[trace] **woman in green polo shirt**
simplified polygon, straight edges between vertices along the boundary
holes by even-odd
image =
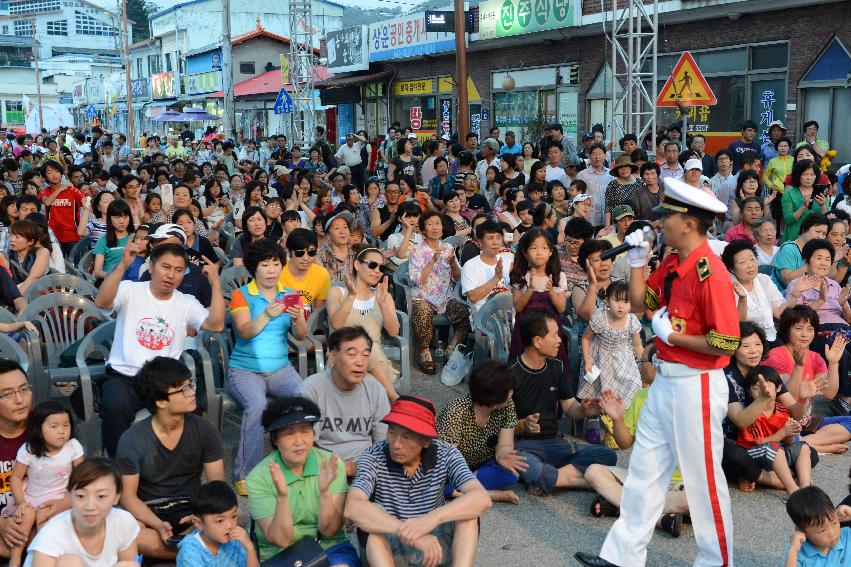
[[[314,447],[314,435],[313,424],[321,420],[320,410],[316,404],[302,397],[287,397],[271,401],[262,415],[262,423],[275,449],[252,470],[247,479],[249,510],[256,523],[255,531],[259,545],[261,562],[289,548],[304,538],[318,539],[332,567],[360,567],[361,563],[353,546],[349,542],[343,529],[343,512],[348,488],[344,462],[333,453]]]

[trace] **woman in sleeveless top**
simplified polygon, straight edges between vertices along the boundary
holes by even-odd
[[[398,372],[383,352],[381,345],[382,328],[391,336],[398,335],[400,328],[393,300],[388,291],[388,280],[380,270],[385,260],[380,250],[376,248],[364,248],[356,255],[352,276],[344,276],[345,287],[332,287],[329,291],[327,301],[328,322],[331,332],[347,326],[362,326],[373,341],[369,362],[368,372],[380,382],[386,389],[391,402],[399,396],[394,387]]]

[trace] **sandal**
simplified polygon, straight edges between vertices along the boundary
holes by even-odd
[[[618,508],[606,500],[601,496],[597,495],[592,502],[590,511],[592,515],[598,518],[609,517],[619,517],[619,508]]]
[[[433,360],[430,351],[422,351],[420,358],[420,367],[424,374],[429,375],[434,375],[436,372],[436,368]]]

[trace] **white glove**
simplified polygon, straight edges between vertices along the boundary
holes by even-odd
[[[671,323],[667,307],[663,307],[654,314],[652,318],[652,329],[655,335],[668,345],[673,346],[669,341],[669,336],[675,332]]]
[[[631,268],[642,268],[648,264],[650,249],[650,243],[645,240],[643,230],[636,230],[625,236],[624,243],[633,247],[627,250],[627,258]]]

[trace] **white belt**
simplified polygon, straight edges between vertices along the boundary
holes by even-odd
[[[679,377],[692,376],[709,371],[706,369],[698,369],[679,363],[670,362],[661,360],[656,356],[654,354],[652,362],[657,371],[664,376],[669,377]]]

